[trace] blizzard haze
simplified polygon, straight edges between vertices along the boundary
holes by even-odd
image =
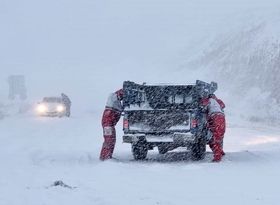
[[[116,1],[112,0],[100,1],[83,0],[79,1],[69,0],[32,1],[2,0],[0,4],[1,40],[0,59],[2,91],[6,93],[4,81],[9,74],[23,74],[27,77],[28,94],[32,100],[40,95],[53,94],[63,91],[68,93],[78,102],[86,101],[95,106],[99,106],[104,103],[107,93],[119,88],[124,80],[133,80],[139,82],[166,82],[179,83],[192,82],[197,79],[216,80],[220,83],[224,82],[221,76],[209,76],[208,72],[215,73],[216,67],[206,65],[206,69],[193,75],[193,71],[205,66],[200,64],[191,67],[188,63],[199,58],[201,53],[206,52],[210,49],[209,44],[217,44],[215,40],[232,33],[240,33],[244,28],[253,26],[264,22],[271,23],[277,28],[279,1],[227,1],[215,0],[210,2],[205,0],[192,1],[174,0],[141,0],[130,1],[126,0]],[[229,46],[235,42],[228,42]],[[98,99],[93,96],[98,94]],[[271,22],[272,18],[277,21]],[[223,84],[219,87],[224,88]]]
[[[280,200],[278,188],[280,176],[280,145],[279,112],[280,96],[278,91],[280,70],[280,0],[97,0],[0,0],[0,164],[0,204],[9,205],[34,204],[61,205],[88,204],[107,205],[162,205],[201,204],[230,205],[245,204],[264,205],[278,205]],[[120,88],[124,80],[153,83],[173,83],[178,84],[193,83],[198,79],[208,81],[217,81],[220,87],[216,94],[226,102],[227,129],[224,144],[226,155],[220,164],[212,163],[212,153],[209,149],[204,160],[197,162],[190,161],[188,153],[178,150],[159,156],[157,149],[149,152],[147,161],[141,162],[133,160],[130,145],[122,143],[122,121],[117,125],[117,145],[114,153],[115,161],[99,162],[99,154],[103,139],[100,121],[108,94]],[[68,118],[41,118],[33,114],[33,106],[44,97],[58,95],[62,92],[68,94],[73,102],[72,116]],[[14,74],[25,75],[28,99],[23,102],[8,100],[8,76]],[[56,180],[61,180],[71,187],[53,186]]]
[[[194,1],[172,0],[140,0],[130,1],[126,0],[116,1],[112,0],[100,1],[83,0],[79,1],[68,0],[32,1],[2,0],[0,6],[1,38],[0,63],[2,74],[2,82],[8,74],[21,73],[27,76],[29,96],[34,97],[41,93],[54,92],[64,90],[80,101],[90,101],[95,104],[100,104],[104,101],[90,97],[97,93],[106,98],[107,93],[121,86],[123,80],[166,82],[187,82],[202,78],[203,73],[191,75],[190,72],[197,69],[202,65],[188,66],[188,61],[208,49],[208,45],[216,38],[228,32],[241,32],[244,27],[268,21],[279,14],[277,10],[278,1],[227,1],[215,0],[210,2],[205,0]],[[212,72],[213,68],[207,68]]]

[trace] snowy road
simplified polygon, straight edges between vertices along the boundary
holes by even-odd
[[[186,153],[174,152],[159,156],[156,150],[150,153],[146,162],[133,162],[129,144],[122,144],[119,136],[115,155],[120,161],[99,162],[98,157],[102,141],[99,117],[100,113],[90,115],[73,117],[69,119],[45,118],[36,118],[32,116],[20,116],[7,118],[0,121],[0,160],[1,164],[0,175],[0,205],[15,205],[26,204],[30,205],[95,204],[105,205],[116,204],[143,204],[147,205],[186,204],[264,204],[277,205],[280,199],[278,187],[280,180],[280,139],[279,130],[275,129],[256,126],[247,126],[241,127],[230,123],[226,137],[225,148],[227,154],[223,162],[219,164],[211,163],[211,152],[208,153],[206,159],[201,162],[191,162]],[[72,188],[57,186],[51,186],[56,180],[61,180]],[[118,136],[121,135],[121,127],[118,127]]]
[[[206,205],[280,205],[280,128],[245,122],[240,122],[239,118],[251,120],[279,121],[280,105],[279,84],[280,40],[280,0],[259,1],[253,0],[159,0],[103,0],[50,0],[46,1],[28,0],[1,0],[0,5],[0,153],[0,205]],[[193,83],[199,79],[207,82],[216,81],[220,85],[217,94],[226,104],[226,117],[234,115],[233,119],[227,118],[228,126],[224,143],[226,155],[222,163],[211,163],[212,153],[208,152],[206,158],[198,163],[190,161],[187,153],[176,151],[159,156],[156,149],[148,154],[148,160],[141,162],[134,161],[128,144],[121,144],[121,121],[117,129],[118,138],[114,157],[120,160],[101,162],[98,159],[103,138],[100,120],[108,94],[122,87],[123,82],[127,80],[142,83],[156,84],[163,83],[183,85]],[[58,96],[62,92],[68,94],[72,101],[73,115],[70,119],[38,118],[27,112],[29,105],[40,101],[44,96]],[[28,100],[24,102],[8,101],[9,89],[7,80],[10,75],[25,75]],[[53,186],[54,181],[62,180],[67,186]]]

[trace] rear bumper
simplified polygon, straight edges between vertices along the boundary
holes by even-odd
[[[196,138],[195,135],[194,135],[190,133],[174,133],[172,134],[164,135],[160,135],[142,134],[125,134],[123,137],[123,142],[126,143],[137,143],[138,141],[142,141],[144,140],[145,142],[154,144],[161,143],[165,143],[184,144],[189,144],[195,142]]]

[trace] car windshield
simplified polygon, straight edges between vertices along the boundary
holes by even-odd
[[[61,103],[62,102],[61,98],[57,97],[45,97],[44,99],[43,97],[43,102],[52,103]]]

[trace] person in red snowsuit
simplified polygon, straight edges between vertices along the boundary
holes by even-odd
[[[206,98],[202,99],[202,104],[205,110],[206,110],[208,127],[209,129],[212,133],[212,138],[209,143],[209,145],[214,154],[213,162],[217,162],[221,161],[223,155],[225,155],[224,151],[223,150],[223,140],[226,128],[226,124],[225,117],[223,110],[225,106],[224,102],[220,99],[219,99],[213,94]]]
[[[103,160],[111,159],[112,157],[115,146],[116,140],[116,132],[115,127],[119,120],[121,116],[121,114],[123,110],[122,104],[123,96],[123,90],[121,89],[114,93],[110,94],[107,101],[105,109],[103,113],[102,122],[104,140],[100,155],[100,160],[105,161]]]

